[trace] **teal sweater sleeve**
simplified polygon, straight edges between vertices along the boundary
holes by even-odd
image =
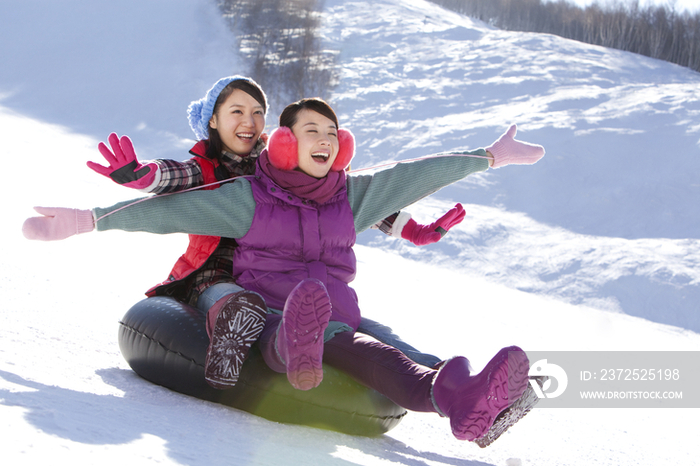
[[[255,204],[249,181],[244,178],[239,178],[214,190],[205,190],[154,196],[120,203],[108,208],[97,208],[93,210],[97,220],[96,225],[98,231],[117,229],[128,231],[141,231],[160,234],[177,233],[186,233],[239,238],[245,235],[251,227],[255,208]]]
[[[255,203],[249,181],[243,177],[214,190],[198,191],[154,196],[121,203],[108,208],[94,208],[97,231],[116,229],[128,231],[142,231],[160,234],[185,233],[241,238],[250,230],[255,210]],[[353,214],[356,232],[361,232],[399,210],[471,174],[488,169],[488,161],[483,158],[468,157],[468,155],[486,156],[486,152],[482,149],[476,151],[433,156],[418,161],[400,163],[389,169],[370,175],[348,177],[348,197]]]
[[[440,154],[417,161],[400,163],[389,169],[370,175],[348,177],[348,196],[354,216],[355,229],[358,233],[369,228],[377,222],[448,185],[460,180],[473,173],[486,170],[488,166],[488,160],[484,158],[487,154],[483,148],[474,151],[464,152],[454,152],[444,155]],[[481,157],[472,157],[468,155],[476,155]]]

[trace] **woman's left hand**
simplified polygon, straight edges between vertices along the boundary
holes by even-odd
[[[438,242],[447,232],[452,227],[460,223],[464,218],[466,214],[462,205],[458,203],[444,215],[436,221],[428,226],[420,225],[412,219],[409,220],[401,231],[402,238],[406,239],[416,245],[421,246]]]
[[[499,139],[486,149],[490,159],[489,164],[493,169],[512,164],[534,164],[544,156],[545,152],[543,146],[516,140],[517,126],[513,124]]]

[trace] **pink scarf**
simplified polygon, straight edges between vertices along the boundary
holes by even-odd
[[[258,159],[259,166],[264,173],[282,188],[291,192],[295,195],[303,199],[312,200],[320,204],[325,203],[336,194],[345,186],[346,180],[346,176],[345,171],[331,171],[324,177],[320,179],[315,178],[297,170],[281,170],[273,166],[269,161],[266,149],[260,155]]]

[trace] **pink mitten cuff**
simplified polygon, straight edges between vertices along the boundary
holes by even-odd
[[[76,234],[80,234],[90,232],[95,229],[95,222],[92,210],[79,210],[75,209],[76,227]]]

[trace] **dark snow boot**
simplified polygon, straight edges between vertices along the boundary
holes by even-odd
[[[285,363],[288,380],[293,387],[300,390],[309,390],[319,385],[323,377],[322,363],[324,344],[324,333],[331,318],[331,305],[329,296],[325,287],[321,281],[314,279],[306,279],[293,289],[286,301],[276,341],[276,346],[279,357]]]
[[[515,346],[501,349],[478,375],[470,376],[467,358],[457,357],[447,361],[439,370],[434,380],[432,391],[434,404],[440,414],[449,418],[453,435],[460,440],[473,441],[484,436],[490,429],[498,415],[521,397],[528,384],[529,361],[526,355],[520,348]]]
[[[210,340],[205,363],[205,379],[209,385],[220,390],[233,387],[238,381],[240,370],[248,355],[251,345],[257,341],[264,327],[267,309],[264,299],[259,294],[249,291],[242,291],[223,298],[215,303],[208,313]]]

